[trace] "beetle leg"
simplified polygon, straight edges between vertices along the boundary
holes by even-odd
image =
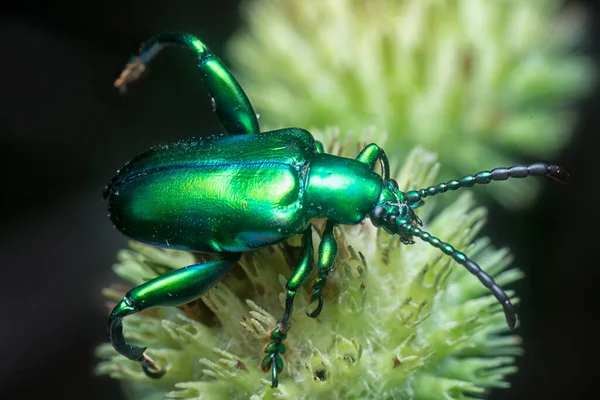
[[[136,80],[140,77],[146,66],[162,49],[171,45],[178,45],[194,52],[197,57],[197,66],[201,73],[202,78],[207,86],[213,103],[213,108],[226,131],[233,134],[259,133],[260,130],[256,113],[240,84],[217,56],[201,41],[195,36],[183,33],[169,32],[154,36],[141,46],[137,57],[133,57],[115,82],[115,86],[124,90],[128,84]]]
[[[321,313],[323,306],[323,298],[322,291],[326,284],[334,262],[337,256],[338,249],[338,245],[333,233],[333,229],[335,225],[334,221],[328,220],[325,227],[319,248],[317,265],[318,263],[318,276],[312,284],[311,291],[310,302],[314,301],[318,299],[319,302],[316,309],[311,313],[307,313],[308,317],[315,318]]]
[[[359,154],[356,159],[368,165],[373,169],[378,160],[381,164],[382,176],[385,181],[386,180],[390,179],[389,170],[390,170],[388,158],[383,149],[376,144],[375,143],[371,143],[364,148]]]
[[[317,153],[324,153],[324,147],[321,141],[315,141],[315,145],[317,150]]]
[[[271,368],[272,382],[272,387],[278,387],[278,375],[283,369],[284,364],[280,354],[284,354],[286,350],[283,342],[286,338],[291,325],[290,321],[293,309],[293,304],[295,296],[298,290],[304,283],[310,275],[313,267],[314,260],[312,238],[312,225],[304,231],[302,241],[302,252],[298,263],[286,285],[286,296],[285,309],[283,315],[270,335],[270,342],[265,346],[264,351],[267,355],[263,359],[261,363],[261,368],[265,373]]]
[[[232,268],[241,257],[241,253],[233,253],[222,259],[209,261],[172,271],[140,285],[130,290],[119,304],[111,312],[108,323],[108,329],[111,342],[116,351],[130,360],[140,362],[142,368],[146,375],[152,378],[160,378],[166,371],[159,368],[153,360],[144,353],[145,349],[128,343],[124,338],[122,322],[124,317],[152,307],[163,306],[177,306],[188,303],[200,297],[219,282]]]
[[[357,157],[357,160],[367,164],[372,168],[374,168],[377,161],[379,160],[381,164],[382,173],[382,177],[385,181],[390,179],[389,172],[389,162],[387,156],[382,148],[375,144],[371,143],[363,149]],[[420,207],[425,203],[422,199],[415,203],[410,204],[410,207],[413,209]]]

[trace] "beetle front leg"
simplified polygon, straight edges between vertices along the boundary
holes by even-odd
[[[109,317],[108,326],[110,341],[117,352],[129,359],[140,363],[145,374],[151,378],[160,378],[166,371],[160,369],[153,360],[144,353],[146,349],[128,343],[123,336],[123,330],[122,321],[124,317],[152,307],[163,306],[179,306],[190,302],[200,297],[219,282],[232,268],[241,257],[241,253],[234,253],[223,259],[209,261],[169,272],[130,290],[119,304],[114,308]]]
[[[381,165],[382,172],[382,176],[384,180],[388,180],[390,177],[389,173],[390,168],[389,165],[389,161],[385,152],[381,147],[374,143],[371,143],[364,148],[359,154],[356,159],[368,165],[373,169],[378,160]]]
[[[315,318],[319,316],[323,307],[323,298],[322,291],[326,284],[338,252],[338,245],[333,233],[335,223],[328,219],[327,221],[319,248],[317,265],[318,263],[318,275],[314,282],[312,283],[311,290],[310,302],[318,300],[317,308],[312,312],[307,314],[310,318]]]
[[[263,358],[261,364],[261,368],[265,373],[271,368],[272,382],[272,387],[278,387],[278,375],[283,369],[284,364],[280,354],[284,354],[286,350],[283,341],[287,338],[287,334],[291,326],[290,321],[293,310],[293,304],[296,293],[310,275],[312,270],[314,261],[312,239],[312,226],[304,230],[302,241],[302,252],[298,264],[293,272],[286,285],[286,299],[284,312],[275,329],[271,332],[270,337],[271,341],[265,346],[264,351],[268,355]]]
[[[324,146],[323,146],[322,142],[318,141],[315,141],[315,144],[317,151],[318,154],[321,154],[325,152],[324,150]]]

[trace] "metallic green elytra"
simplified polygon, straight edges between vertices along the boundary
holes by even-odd
[[[219,252],[242,252],[270,245],[305,230],[310,222],[305,206],[305,176],[309,161],[316,151],[315,143],[308,132],[298,129],[287,129],[262,135],[223,135],[189,139],[153,148],[134,159],[122,169],[110,184],[109,212],[119,229],[138,240],[151,244],[190,251]]]
[[[131,60],[115,84],[122,89],[140,76],[148,62],[166,45],[180,45],[196,54],[198,67],[212,97],[213,106],[227,134],[187,139],[153,147],[129,161],[105,188],[104,197],[109,201],[109,215],[116,228],[132,239],[158,246],[189,251],[217,253],[222,257],[167,273],[130,290],[110,314],[108,328],[112,344],[120,354],[141,364],[143,370],[150,378],[159,378],[166,372],[144,353],[145,349],[129,344],[123,336],[122,320],[126,316],[152,307],[182,305],[200,297],[223,278],[239,260],[242,253],[278,243],[298,234],[302,235],[301,252],[296,266],[286,285],[285,309],[263,350],[266,354],[259,366],[266,372],[271,369],[272,386],[277,387],[279,374],[283,369],[284,341],[288,334],[295,295],[311,275],[314,265],[311,219],[327,218],[318,251],[316,276],[311,286],[311,301],[319,301],[310,317],[318,317],[323,307],[322,292],[339,250],[332,231],[336,225],[355,225],[368,218],[374,225],[400,237],[403,244],[413,244],[414,236],[438,248],[477,277],[502,305],[509,327],[513,330],[519,323],[509,298],[490,276],[464,254],[421,229],[422,223],[413,210],[422,204],[426,197],[465,187],[501,180],[531,176],[547,176],[564,183],[569,176],[561,167],[541,163],[493,169],[419,190],[403,192],[389,175],[389,163],[384,150],[375,144],[369,144],[353,159],[327,154],[308,131],[296,127],[261,133],[255,111],[240,85],[219,59],[195,36],[179,33],[164,33],[153,38],[141,47],[139,55]],[[378,163],[381,174],[375,172]]]

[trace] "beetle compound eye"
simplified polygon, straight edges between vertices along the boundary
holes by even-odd
[[[385,218],[384,217],[384,221],[389,223],[390,224],[394,224],[399,215],[396,214],[387,214]]]
[[[373,211],[370,218],[373,225],[377,227],[381,226],[382,223],[386,213],[386,211],[385,207],[381,206],[376,206],[373,210]]]

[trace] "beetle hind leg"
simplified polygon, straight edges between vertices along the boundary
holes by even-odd
[[[123,318],[134,313],[138,312],[129,297],[125,296],[121,302],[115,307],[109,318],[108,327],[110,337],[114,348],[121,354],[132,361],[136,361],[140,363],[145,374],[150,377],[156,379],[162,377],[166,371],[160,369],[152,359],[144,353],[146,348],[139,347],[128,343],[123,336]]]
[[[218,57],[199,39],[191,34],[174,32],[165,32],[153,37],[141,46],[137,56],[132,57],[119,77],[113,84],[122,91],[126,90],[127,85],[139,79],[149,62],[166,47],[176,45],[184,48],[194,53],[197,59],[197,66],[201,73],[202,79],[208,88],[213,104],[213,108],[226,131],[232,134],[244,134],[259,133],[260,131],[257,115],[246,94],[239,83]]]
[[[270,334],[270,342],[265,346],[264,351],[267,355],[262,360],[260,366],[264,373],[271,370],[272,387],[277,387],[279,382],[278,377],[283,369],[284,364],[281,356],[285,353],[286,349],[283,343],[291,326],[290,321],[292,315],[294,299],[298,289],[302,286],[309,276],[312,270],[314,261],[312,239],[312,226],[304,231],[302,241],[302,252],[298,264],[294,270],[286,285],[286,300],[284,312],[276,327]]]
[[[115,308],[111,314],[108,326],[110,337],[114,348],[121,354],[130,360],[140,362],[143,371],[149,378],[157,379],[163,376],[166,371],[159,368],[154,360],[145,353],[146,348],[139,347],[128,343],[123,336],[123,332],[122,319],[126,316],[137,312],[130,299],[126,296]]]
[[[123,319],[127,316],[134,314],[149,308],[160,306],[176,306],[188,303],[200,297],[219,282],[232,268],[241,257],[241,253],[229,254],[222,259],[208,261],[172,271],[131,289],[112,311],[108,321],[108,328],[110,340],[115,350],[130,360],[140,363],[144,372],[148,377],[156,379],[162,377],[166,371],[158,367],[154,360],[144,353],[146,348],[133,345],[127,342],[123,333]]]

